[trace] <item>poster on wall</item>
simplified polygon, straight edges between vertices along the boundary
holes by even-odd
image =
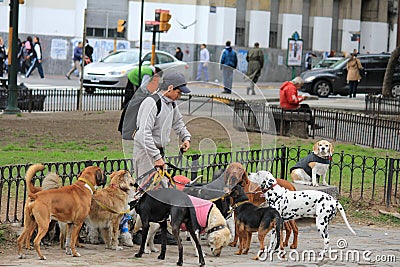
[[[290,38],[288,40],[287,60],[287,66],[301,66],[302,60],[303,40],[299,39],[298,40]]]

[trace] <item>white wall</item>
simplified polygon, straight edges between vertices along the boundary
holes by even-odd
[[[396,47],[397,37],[397,28],[398,24],[394,24],[393,26],[393,30],[390,31],[389,50],[388,52],[392,52]]]
[[[366,52],[375,53],[387,52],[388,36],[388,27],[387,23],[371,22],[361,22],[361,36],[360,53],[368,53]]]
[[[270,21],[270,15],[271,15],[269,11],[263,11],[249,10],[246,15],[246,21],[249,25],[249,31],[248,46],[251,47],[253,46],[255,42],[259,42],[260,47],[269,48],[269,43]]]
[[[217,7],[217,13],[209,13],[209,6],[203,6],[171,4],[149,3],[145,3],[144,10],[144,20],[154,21],[154,13],[155,9],[160,9],[169,10],[172,16],[170,21],[171,27],[168,33],[161,33],[161,41],[169,42],[188,43],[224,44],[227,39],[234,41],[236,24],[236,9],[232,8]],[[127,39],[130,41],[138,41],[140,38],[140,25],[141,3],[131,1],[129,4],[129,13],[127,31]],[[143,41],[152,41],[152,33],[143,32]],[[179,22],[184,25],[190,24],[196,20],[196,24],[185,29],[182,28]]]
[[[82,36],[83,32],[83,26],[84,9],[86,6],[86,0],[57,0],[57,2],[49,0],[37,0],[33,2],[27,1],[23,5],[19,5],[19,33],[23,33],[35,35],[71,36]],[[0,4],[0,31],[8,32],[9,24],[9,1],[6,1]]]
[[[358,42],[354,41],[351,41],[351,38],[352,32],[356,32],[360,31],[360,21],[358,20],[353,20],[345,19],[341,21],[342,31],[342,50],[343,52],[352,53],[354,49],[358,49]]]
[[[313,33],[312,50],[317,51],[330,51],[331,49],[331,44],[332,22],[332,18],[326,17],[311,17],[310,20],[312,22],[313,28]]]
[[[288,47],[288,40],[292,35],[296,30],[299,34],[301,38],[302,34],[302,15],[296,14],[288,14],[284,13],[279,15],[279,25],[282,25],[282,34],[281,45],[281,49],[287,49]]]

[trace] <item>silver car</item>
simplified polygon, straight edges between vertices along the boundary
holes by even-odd
[[[134,68],[139,65],[139,49],[127,49],[125,50],[119,50],[108,55],[99,61],[86,65],[84,69],[83,86],[87,93],[94,93],[96,89],[104,89],[125,88],[127,84],[127,74]],[[171,68],[184,74],[188,67],[186,63],[178,60],[172,55],[166,52],[156,50],[155,57],[155,65],[163,70]],[[151,56],[151,51],[142,51],[142,64],[150,64]]]

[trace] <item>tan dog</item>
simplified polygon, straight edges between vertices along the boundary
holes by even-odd
[[[107,249],[113,249],[120,250],[123,248],[118,246],[119,224],[125,212],[129,211],[129,207],[128,203],[129,197],[133,195],[136,190],[135,183],[135,179],[131,177],[130,173],[125,170],[114,171],[110,176],[112,182],[105,188],[97,191],[95,195],[93,195],[93,200],[91,206],[89,215],[86,222],[96,229],[99,228]]]
[[[243,165],[238,162],[232,162],[228,167],[225,172],[225,184],[231,189],[237,184],[242,185],[250,203],[259,206],[266,202],[264,195],[261,190],[258,184],[250,180],[247,173],[244,168]],[[292,232],[294,236],[292,245],[289,247],[293,249],[297,248],[298,242],[298,228],[296,223],[294,220],[284,222],[286,235],[283,243],[283,247],[288,245],[290,236]],[[294,191],[296,190],[294,186],[289,182],[285,180],[281,179],[277,179],[278,184],[283,187],[289,190]],[[237,243],[238,239],[237,230],[235,225],[235,232],[234,239],[229,245],[235,247]]]
[[[294,166],[290,169],[293,182],[307,185],[318,186],[317,179],[317,175],[322,176],[322,184],[326,186],[329,184],[326,181],[326,176],[334,150],[332,144],[325,140],[320,140],[314,144],[313,148],[313,152],[301,160]]]
[[[37,236],[34,240],[34,246],[41,260],[47,259],[42,253],[40,247],[41,240],[47,232],[51,218],[69,224],[67,235],[71,240],[70,245],[71,252],[73,256],[80,256],[75,247],[80,229],[90,210],[92,195],[97,185],[104,185],[106,182],[106,178],[100,168],[95,166],[86,167],[79,176],[78,180],[72,185],[62,187],[58,189],[44,190],[33,194],[31,181],[34,174],[37,170],[43,170],[44,166],[33,165],[28,170],[26,176],[26,182],[28,186],[28,190],[29,200],[25,207],[24,229],[21,235],[18,239],[18,252],[19,258],[24,258],[22,251],[23,244],[26,238],[30,237],[37,226],[38,230]]]

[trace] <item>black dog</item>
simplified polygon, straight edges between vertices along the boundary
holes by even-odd
[[[179,235],[181,223],[184,223],[192,238],[195,242],[199,257],[199,265],[204,267],[205,263],[200,244],[195,231],[200,231],[201,228],[198,223],[196,217],[196,213],[192,203],[188,195],[181,191],[171,188],[162,188],[157,190],[145,192],[142,197],[130,203],[131,208],[135,208],[142,221],[142,241],[139,251],[134,257],[141,257],[144,252],[150,222],[156,222],[160,224],[161,228],[161,234],[162,240],[161,251],[158,259],[164,260],[165,258],[167,237],[167,218],[171,215],[171,222],[172,232],[178,244],[179,258],[177,264],[178,266],[182,266],[183,262],[183,247]]]
[[[258,232],[258,237],[260,244],[260,251],[265,252],[264,238],[272,228],[272,233],[270,245],[268,251],[270,250],[275,239],[275,230],[277,234],[277,243],[275,247],[275,251],[280,245],[280,249],[283,250],[283,246],[281,240],[283,221],[279,213],[275,209],[268,207],[258,207],[248,201],[248,197],[246,195],[242,186],[236,184],[231,191],[230,196],[232,197],[233,205],[235,212],[235,218],[236,228],[238,232],[239,240],[239,250],[235,253],[236,255],[247,254],[250,247],[251,238],[253,232]],[[258,255],[252,259],[258,259]]]

